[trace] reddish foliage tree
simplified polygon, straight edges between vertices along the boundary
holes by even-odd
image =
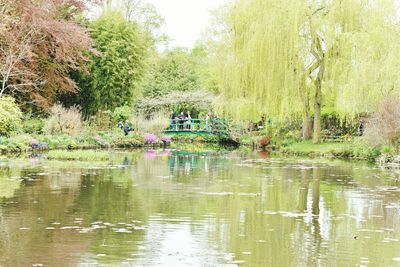
[[[70,71],[84,67],[86,60],[85,51],[92,50],[92,42],[86,28],[77,22],[79,16],[86,7],[88,1],[80,0],[0,0],[4,5],[3,9],[0,8],[0,15],[5,18],[0,24],[0,75],[1,81],[0,96],[4,93],[26,97],[26,93],[39,106],[46,108],[54,102],[56,94],[62,92],[73,92],[77,91],[77,85],[68,75]]]

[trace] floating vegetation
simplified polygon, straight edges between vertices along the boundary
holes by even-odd
[[[86,150],[54,150],[48,152],[47,157],[48,159],[69,160],[90,161],[105,161],[110,160],[110,152],[106,151]]]

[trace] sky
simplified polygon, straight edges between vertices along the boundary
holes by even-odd
[[[230,0],[149,0],[159,11],[165,20],[164,31],[170,38],[170,47],[181,47],[192,48],[195,43],[200,37],[202,32],[209,23],[211,17],[210,15],[210,11],[218,8],[223,4],[228,2]]]

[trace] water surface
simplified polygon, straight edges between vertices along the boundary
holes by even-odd
[[[400,171],[380,169],[363,163],[323,160],[271,158],[266,154],[233,152],[190,153],[185,151],[151,150],[149,151],[113,152],[111,162],[79,162],[51,161],[41,158],[0,160],[0,266],[400,266]]]

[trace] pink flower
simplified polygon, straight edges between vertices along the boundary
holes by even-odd
[[[157,139],[156,135],[152,134],[145,134],[144,138],[146,143],[149,144],[155,144],[157,140]]]

